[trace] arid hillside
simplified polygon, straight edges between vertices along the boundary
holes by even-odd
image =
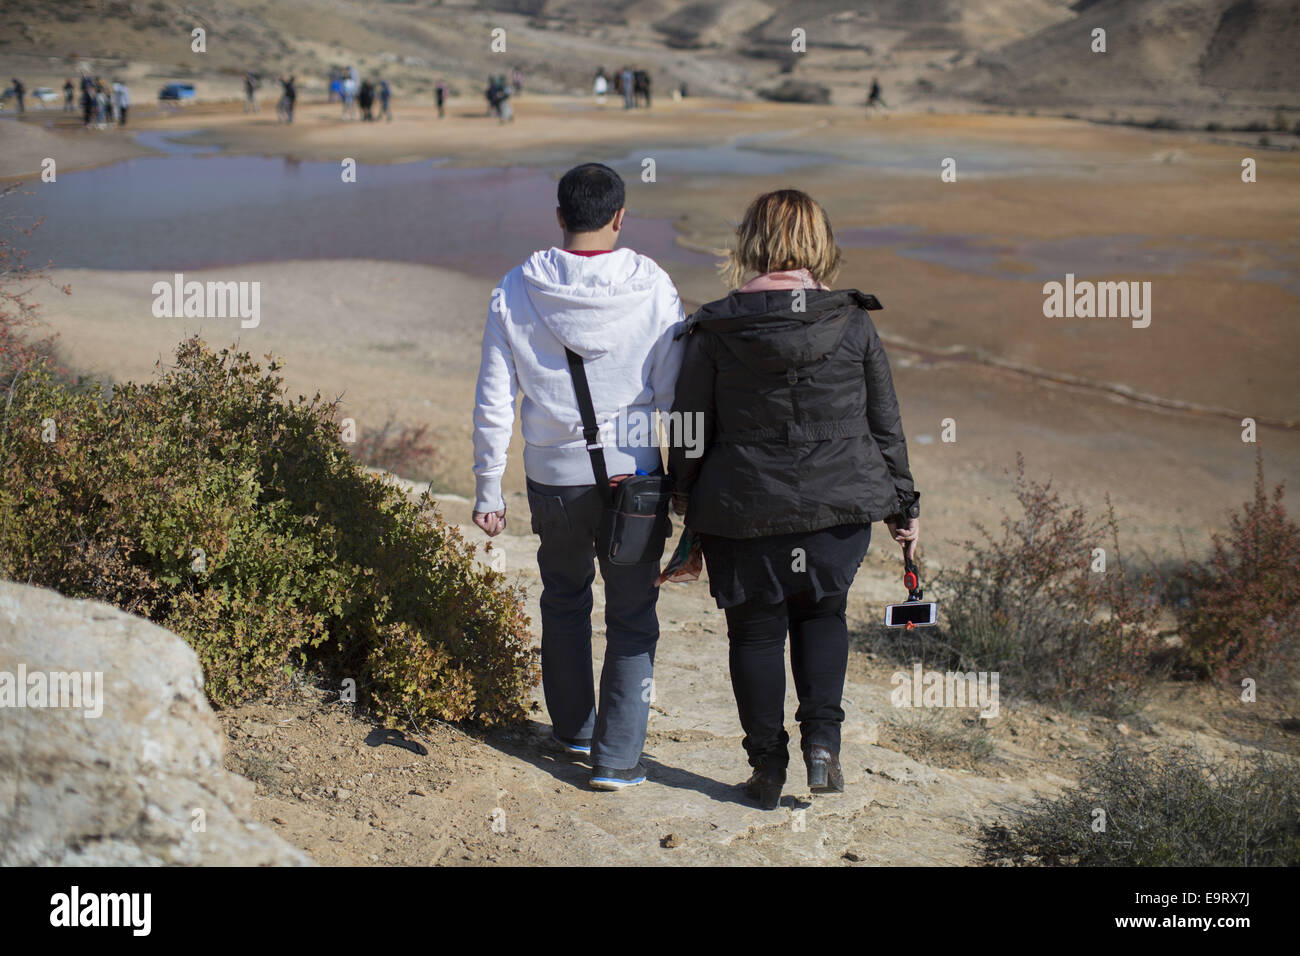
[[[1065,105],[1117,107],[1138,103],[1174,107],[1217,105],[1297,106],[1295,94],[1300,85],[1300,44],[1300,5],[1286,0],[1085,0],[1073,5],[1074,16],[981,57],[972,65],[953,72],[949,92],[976,97],[990,103],[1058,107]],[[1093,52],[1093,30],[1105,29],[1106,52]]]
[[[487,75],[523,70],[527,89],[558,93],[586,91],[597,68],[631,64],[651,71],[659,96],[684,87],[688,93],[755,99],[791,80],[839,104],[862,103],[873,78],[881,80],[890,106],[1098,111],[1149,117],[1151,109],[1202,120],[1227,111],[1243,121],[1298,106],[1300,7],[1284,0],[898,0],[868,5],[829,0],[785,4],[766,0],[611,0],[597,4],[572,0],[417,0],[378,4],[344,0],[210,0],[198,5],[175,0],[10,0],[0,35],[0,66],[32,85],[59,85],[63,76],[81,69],[127,74],[132,80],[190,79],[203,99],[236,98],[243,71],[294,72],[306,96],[322,93],[330,66],[355,65],[368,75],[382,73],[402,95],[427,94],[439,77],[469,92]],[[1092,53],[1092,30],[1107,30],[1107,53]],[[206,30],[206,52],[191,51],[191,30]]]

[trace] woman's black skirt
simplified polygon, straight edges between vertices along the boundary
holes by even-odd
[[[796,593],[811,591],[815,601],[827,595],[847,592],[868,550],[871,526],[867,524],[846,524],[809,532],[800,532],[744,539],[729,538],[713,535],[699,535],[708,573],[710,591],[720,609],[750,602],[777,605]]]

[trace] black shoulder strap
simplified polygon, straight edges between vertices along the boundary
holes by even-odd
[[[612,501],[613,496],[610,488],[606,464],[603,453],[603,446],[599,439],[599,427],[597,423],[592,399],[582,357],[570,349],[566,347],[566,356],[577,399],[578,406],[583,425],[583,433],[597,486],[603,500],[609,505]]]

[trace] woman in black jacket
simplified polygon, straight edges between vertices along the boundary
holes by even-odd
[[[693,416],[704,446],[674,442],[669,454],[678,511],[701,544],[712,594],[727,616],[731,675],[750,764],[755,768],[745,789],[768,810],[778,805],[789,759],[784,725],[785,639],[789,633],[804,758],[812,792],[844,791],[839,760],[842,694],[847,664],[846,594],[868,549],[871,522],[882,520],[911,557],[917,544],[919,510],[889,363],[868,311],[882,308],[873,295],[829,289],[841,256],[823,208],[803,192],[786,189],[762,195],[751,203],[737,231],[737,247],[724,269],[731,288],[752,272],[758,276],[728,296],[701,307],[686,323],[687,346],[675,393],[674,416]]]

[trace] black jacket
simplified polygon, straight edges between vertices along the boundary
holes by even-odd
[[[703,454],[695,458],[679,435],[670,434],[670,468],[676,491],[691,498],[684,523],[693,531],[738,539],[815,530],[843,524],[868,523],[902,514],[919,514],[889,362],[867,310],[882,308],[876,298],[857,291],[806,290],[803,311],[795,311],[796,299],[790,291],[735,293],[702,307],[689,318],[683,334],[689,336],[675,393],[674,416],[697,413],[703,428]]]

